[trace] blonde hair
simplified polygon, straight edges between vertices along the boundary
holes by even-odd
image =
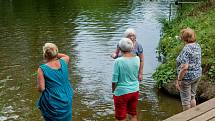
[[[193,29],[189,28],[185,28],[187,29],[182,29],[181,31],[180,38],[184,41],[188,43],[192,43],[196,41],[196,35]]]
[[[128,28],[124,33],[124,37],[127,38],[129,34],[132,34],[136,36],[136,33],[134,29],[132,28]]]
[[[46,61],[54,58],[57,57],[58,51],[58,49],[56,45],[52,43],[45,43],[45,45],[43,47],[43,54],[44,58]]]
[[[122,52],[130,52],[133,48],[133,42],[128,38],[122,38],[119,42],[119,47]]]

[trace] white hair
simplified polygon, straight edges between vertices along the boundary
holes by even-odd
[[[58,53],[58,48],[55,44],[51,43],[45,43],[45,45],[43,47],[43,54],[45,58],[45,59],[49,59],[55,57]]]
[[[130,52],[133,48],[133,42],[128,38],[122,38],[119,42],[119,47],[121,51],[126,52]]]
[[[136,37],[136,33],[134,29],[133,28],[129,28],[125,30],[127,31],[124,32],[124,37],[127,38],[129,34],[134,34]]]

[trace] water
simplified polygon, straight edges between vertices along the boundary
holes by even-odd
[[[134,0],[130,1],[124,0],[102,0],[98,1],[94,0],[36,0],[0,0],[0,66],[0,121],[20,120],[27,121],[41,121],[42,119],[40,112],[34,105],[39,96],[35,86],[37,68],[42,62],[42,47],[45,42],[54,42],[59,48],[60,52],[68,54],[72,59],[70,66],[70,78],[74,88],[78,93],[74,96],[73,107],[73,121],[110,121],[114,120],[113,102],[111,91],[111,80],[113,64],[114,60],[110,56],[116,47],[117,43],[123,35],[123,32],[129,27],[136,29],[137,35],[137,39],[143,46],[145,59],[144,72],[144,83],[141,87],[138,108],[138,121],[159,121],[175,114],[181,111],[180,101],[160,93],[154,88],[155,82],[151,76],[158,64],[155,51],[159,41],[162,26],[159,22],[160,19],[168,19],[169,15],[169,5],[168,1],[152,1]]]

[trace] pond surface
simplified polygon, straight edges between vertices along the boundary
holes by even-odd
[[[43,63],[42,59],[42,47],[45,42],[54,42],[59,48],[60,52],[68,54],[72,59],[70,66],[70,78],[74,88],[77,92],[73,99],[73,121],[114,121],[113,101],[111,90],[111,81],[113,64],[114,60],[109,55],[115,50],[117,43],[123,35],[123,32],[129,27],[135,28],[137,35],[137,39],[143,46],[145,59],[144,72],[144,81],[141,87],[138,106],[138,121],[160,121],[181,111],[180,101],[160,93],[154,88],[155,82],[151,77],[159,63],[156,57],[156,48],[158,45],[161,33],[162,24],[158,21],[162,19],[168,19],[169,15],[169,1],[125,0],[0,0],[0,79],[0,121],[43,121],[40,112],[34,105],[39,96],[35,87],[36,77],[36,72],[39,65]]]

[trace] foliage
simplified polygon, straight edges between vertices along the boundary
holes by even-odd
[[[158,81],[157,82],[157,86],[160,87],[164,84],[174,79],[176,74],[175,71],[176,62],[176,58],[180,52],[183,47],[183,43],[177,40],[176,40],[175,36],[179,35],[181,29],[188,27],[189,27],[195,30],[197,37],[197,41],[200,45],[202,49],[202,58],[203,76],[210,80],[214,80],[215,78],[215,30],[213,25],[215,25],[215,6],[214,8],[212,4],[211,7],[207,8],[207,11],[201,9],[205,6],[203,5],[209,5],[205,3],[201,3],[203,4],[195,5],[197,6],[191,5],[183,6],[183,8],[179,8],[178,14],[177,16],[173,21],[169,22],[166,20],[162,20],[163,26],[163,35],[160,41],[158,48],[157,48],[159,55],[163,55],[165,59],[161,65],[157,68],[155,73],[153,74],[153,78]],[[210,2],[212,1],[207,1]]]
[[[160,65],[156,70],[156,71],[157,72],[152,75],[155,80],[160,80],[158,81],[157,81],[156,85],[160,88],[162,87],[162,85],[167,83],[171,80],[174,80],[176,77],[176,69],[170,64],[165,63],[165,64]]]
[[[210,68],[208,72],[208,75],[210,79],[215,79],[215,62]]]

